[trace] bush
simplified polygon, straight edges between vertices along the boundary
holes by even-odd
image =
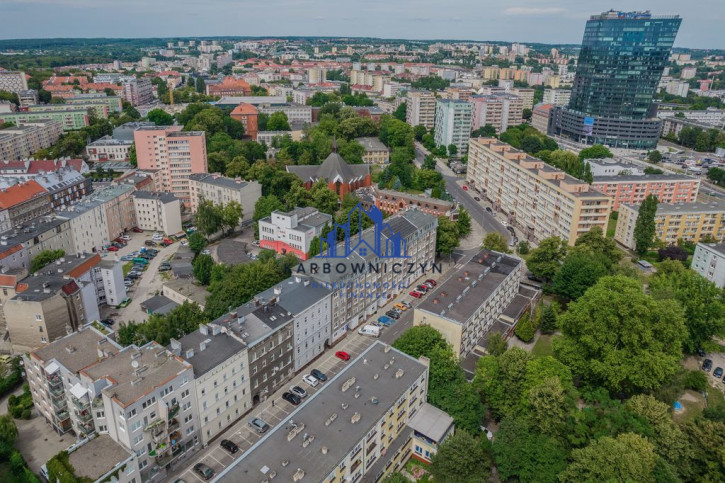
[[[23,410],[21,415],[21,419],[27,420],[31,419],[32,415],[31,411],[30,409],[26,409],[24,410]]]
[[[686,388],[702,392],[708,388],[708,380],[707,376],[704,372],[697,370],[692,370],[687,373],[685,379],[684,383]]]
[[[528,315],[525,315],[518,323],[514,331],[515,335],[521,340],[526,343],[530,342],[534,339],[535,333],[535,329]]]

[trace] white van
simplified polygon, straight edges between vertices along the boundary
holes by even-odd
[[[379,337],[380,333],[380,328],[372,325],[366,325],[361,328],[357,331],[361,335],[365,335],[375,337]]]

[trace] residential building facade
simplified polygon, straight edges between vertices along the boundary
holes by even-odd
[[[149,104],[154,100],[153,89],[150,79],[146,78],[133,78],[135,79],[124,82],[121,93],[121,98],[135,106]]]
[[[181,214],[181,207],[180,200],[170,193],[147,191],[137,191],[133,193],[133,201],[136,217],[137,225],[139,229],[158,231],[167,235],[175,234],[182,231]]]
[[[58,120],[40,120],[33,122],[22,123],[14,127],[6,128],[0,131],[0,160],[9,161],[24,159],[32,156],[36,152],[48,148],[57,142],[63,130],[61,123]]]
[[[468,166],[466,177],[467,182],[493,203],[494,210],[504,212],[509,223],[520,228],[526,238],[537,242],[552,236],[559,236],[572,246],[579,236],[597,226],[606,232],[612,201],[604,194],[592,189],[588,184],[546,164],[546,163],[493,138],[470,139]]]
[[[25,73],[21,71],[0,70],[0,91],[4,91],[19,94],[23,91],[28,90],[27,78]]]
[[[86,153],[90,162],[99,163],[110,161],[129,161],[131,148],[133,147],[133,140],[122,140],[114,139],[109,136],[104,136],[90,143],[86,147]]]
[[[406,94],[406,122],[412,126],[423,125],[429,130],[435,126],[436,100],[434,93],[429,91],[417,90],[409,90]]]
[[[389,163],[390,153],[390,149],[376,137],[363,137],[361,138],[357,138],[355,141],[362,145],[365,151],[362,157],[364,162],[367,164],[385,164]]]
[[[50,193],[35,180],[30,180],[26,182],[22,182],[0,190],[0,212],[7,212],[5,220],[0,227],[0,232],[4,232],[14,228],[19,228],[24,224],[44,215],[50,214],[53,208]]]
[[[302,260],[307,260],[312,238],[320,236],[324,227],[331,224],[333,219],[331,215],[324,213],[320,213],[316,208],[307,207],[303,208],[296,208],[288,212],[273,211],[270,216],[259,220],[259,239],[260,247],[274,250],[278,253],[292,253]]]
[[[697,200],[701,181],[696,178],[684,175],[672,174],[655,174],[651,175],[618,175],[596,176],[592,184],[592,188],[610,197],[612,201],[612,210],[617,211],[621,204],[641,204],[648,195],[655,195],[661,203],[691,203]]]
[[[448,147],[452,144],[456,146],[457,154],[464,155],[468,149],[468,143],[470,136],[472,124],[472,104],[465,101],[440,99],[436,101],[435,120],[435,131],[434,138],[436,146],[443,146]]]
[[[696,247],[691,266],[694,271],[720,288],[725,287],[725,245],[721,244],[705,243],[699,242]]]
[[[520,97],[510,94],[493,94],[484,96],[472,96],[470,99],[473,107],[472,118],[472,131],[487,125],[492,125],[496,130],[497,135],[505,131],[509,127],[516,126],[522,123],[523,109],[523,103]]]
[[[217,173],[210,174],[204,173],[189,175],[189,182],[191,197],[191,211],[195,213],[202,199],[211,201],[215,204],[227,204],[232,201],[238,202],[242,207],[242,223],[252,221],[255,203],[262,195],[260,182],[243,180],[239,178],[232,179]]]

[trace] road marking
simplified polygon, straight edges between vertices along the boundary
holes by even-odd
[[[211,452],[206,455],[215,461],[223,467],[226,468],[226,464],[225,466],[221,461],[219,461]]]

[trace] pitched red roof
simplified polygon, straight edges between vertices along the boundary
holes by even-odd
[[[100,263],[101,259],[100,254],[94,254],[94,255],[69,271],[67,273],[68,277],[77,278],[81,276],[87,272],[92,268]]]
[[[79,290],[79,287],[75,281],[71,281],[62,287],[62,291],[67,295],[71,295]]]
[[[15,185],[3,190],[0,190],[0,209],[7,209],[32,199],[36,197],[48,194],[47,190],[34,180],[31,180],[26,182]]]

